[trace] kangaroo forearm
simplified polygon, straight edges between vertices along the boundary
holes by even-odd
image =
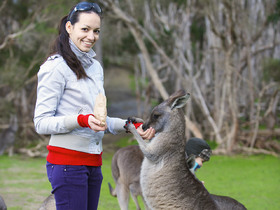
[[[150,150],[148,145],[143,139],[137,131],[134,125],[133,124],[129,124],[128,127],[129,131],[133,134],[139,145],[145,157],[146,156],[149,160],[153,161],[155,159],[154,156]]]

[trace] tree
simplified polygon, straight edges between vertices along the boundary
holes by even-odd
[[[138,47],[142,65],[142,71],[147,71],[155,91],[164,99],[172,92],[179,88],[190,90],[193,100],[187,111],[186,120],[195,127],[186,126],[196,135],[203,134],[206,138],[215,140],[223,151],[231,152],[236,146],[241,139],[244,145],[254,147],[259,125],[261,119],[258,100],[262,100],[260,93],[280,87],[272,83],[264,84],[262,78],[262,65],[265,57],[279,58],[279,25],[278,21],[273,23],[269,22],[269,15],[274,12],[276,1],[234,1],[226,0],[204,1],[146,1],[142,4],[138,1],[127,0],[124,7],[119,1],[106,0],[101,2],[106,9],[110,10],[111,17],[122,22],[133,36]],[[250,136],[246,137],[245,142],[241,137],[246,124],[249,125]]]
[[[157,103],[166,98],[177,89],[182,88],[190,92],[191,97],[186,110],[187,136],[192,135],[215,141],[219,145],[220,151],[229,152],[238,148],[241,144],[244,150],[258,148],[280,151],[279,145],[266,139],[280,138],[279,126],[280,122],[279,105],[280,92],[278,71],[280,66],[279,50],[279,17],[280,5],[279,0],[260,1],[202,0],[197,1],[193,0],[153,0],[149,1],[131,0],[120,1],[116,0],[97,1],[103,6],[104,16],[102,27],[102,44],[97,49],[104,52],[103,63],[106,68],[115,58],[117,65],[129,65],[135,68],[137,96],[144,98],[147,108],[152,107],[153,101]],[[48,55],[48,46],[57,34],[56,26],[63,13],[67,15],[73,3],[66,0],[41,2],[33,0],[19,0],[13,1],[3,0],[0,4],[0,90],[1,130],[6,129],[9,125],[9,118],[17,117],[19,124],[18,136],[20,143],[25,145],[36,139],[45,137],[36,135],[32,121],[36,97],[36,75],[40,65]],[[266,130],[259,130],[262,126]]]
[[[48,47],[57,32],[56,27],[57,20],[61,13],[67,14],[69,12],[63,8],[66,4],[68,10],[71,7],[67,1],[61,1],[61,4],[58,4],[54,1],[46,1],[24,0],[11,1],[5,0],[0,3],[0,12],[1,16],[0,23],[1,28],[0,33],[0,87],[1,93],[0,108],[1,130],[8,128],[10,123],[10,118],[17,116],[19,128],[17,133],[19,140],[21,146],[29,143],[34,139],[34,135],[37,139],[44,136],[37,136],[32,122],[36,97],[36,93],[37,79],[36,75],[40,65],[45,59],[49,50]]]

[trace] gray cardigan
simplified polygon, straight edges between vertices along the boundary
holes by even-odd
[[[49,145],[55,146],[93,154],[100,154],[102,151],[102,139],[105,132],[95,132],[89,128],[80,127],[77,121],[78,114],[92,114],[96,97],[99,92],[106,94],[103,87],[104,83],[103,69],[98,61],[94,59],[95,53],[92,49],[88,53],[80,51],[70,39],[70,45],[73,51],[81,62],[87,74],[92,79],[77,79],[76,75],[68,66],[62,57],[58,54],[49,57],[45,63],[41,65],[40,69],[37,75],[38,77],[37,98],[34,116],[34,123],[36,131],[40,134],[51,134]],[[107,122],[108,129],[105,131],[114,134],[125,132],[124,126],[125,120],[118,118],[113,118],[107,117]]]

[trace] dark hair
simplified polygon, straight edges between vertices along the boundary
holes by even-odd
[[[60,54],[66,62],[67,64],[76,75],[78,79],[88,78],[88,77],[81,63],[75,54],[72,50],[69,44],[69,35],[65,28],[66,26],[68,16],[66,16],[61,19],[58,29],[59,34],[58,36],[51,47],[50,54],[52,55],[56,53]],[[90,13],[95,11],[91,10],[89,11],[78,11],[73,14],[71,18],[71,24],[73,25],[77,22],[79,21],[79,15],[81,12]],[[73,11],[74,7],[70,10]]]
[[[185,147],[185,150],[188,156],[193,155],[197,156],[195,157],[201,156],[205,161],[209,160],[212,152],[210,147],[208,143],[205,140],[198,138],[193,137],[188,140]]]

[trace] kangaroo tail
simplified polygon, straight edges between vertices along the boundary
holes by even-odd
[[[117,195],[114,189],[108,181],[108,184],[110,193],[113,197],[117,197]]]

